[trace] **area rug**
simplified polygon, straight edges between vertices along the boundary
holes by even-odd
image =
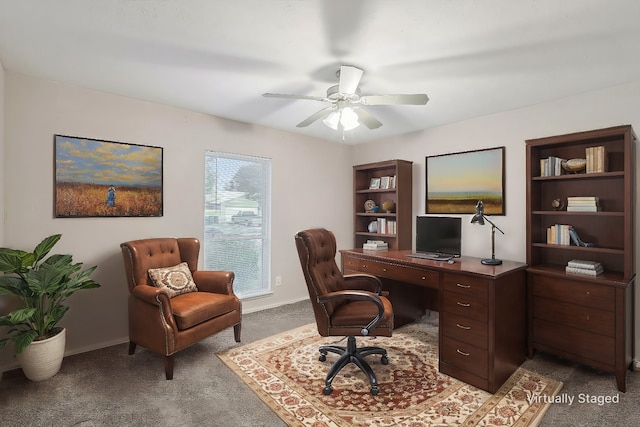
[[[231,369],[289,426],[336,427],[353,426],[404,426],[411,427],[434,426],[534,426],[538,424],[552,400],[563,384],[520,367],[494,395],[438,372],[438,342],[437,329],[420,324],[411,324],[395,330],[392,337],[358,338],[358,345],[378,345],[387,349],[390,364],[382,365],[378,356],[369,356],[368,360],[377,376],[380,392],[375,396],[371,395],[367,378],[351,363],[333,381],[333,392],[328,396],[323,394],[324,380],[329,368],[338,356],[329,353],[325,362],[320,362],[318,348],[322,344],[336,343],[336,338],[322,338],[318,334],[314,323],[218,354],[219,358]]]

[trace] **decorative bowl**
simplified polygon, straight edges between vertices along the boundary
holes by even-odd
[[[574,158],[576,159],[571,159],[562,161],[561,164],[563,168],[564,169],[568,172],[572,172],[574,173],[578,172],[582,170],[586,167],[586,159]]]
[[[394,201],[389,199],[390,200],[385,200],[382,204],[382,208],[386,211],[384,212],[390,213],[394,211],[395,207],[395,203]]]

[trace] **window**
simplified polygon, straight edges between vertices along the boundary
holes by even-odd
[[[208,270],[230,270],[235,272],[234,292],[241,298],[264,295],[271,292],[270,277],[270,218],[271,164],[270,159],[215,152],[207,152],[205,156],[204,255],[204,268]]]

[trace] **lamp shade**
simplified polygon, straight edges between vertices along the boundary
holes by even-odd
[[[343,130],[348,131],[357,128],[360,124],[358,119],[358,115],[354,112],[352,108],[347,107],[340,110],[336,110],[331,113],[324,119],[323,118],[323,123],[329,127],[334,130],[338,130],[339,125],[342,126]]]

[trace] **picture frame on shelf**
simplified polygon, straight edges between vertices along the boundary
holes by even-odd
[[[426,156],[426,199],[425,214],[475,214],[477,202],[481,200],[484,206],[484,212],[488,215],[505,215],[505,146],[432,156]]]
[[[373,178],[371,178],[370,182],[369,189],[380,189],[381,178],[377,177]]]
[[[382,176],[380,179],[380,189],[389,189],[390,187],[390,176]]]

